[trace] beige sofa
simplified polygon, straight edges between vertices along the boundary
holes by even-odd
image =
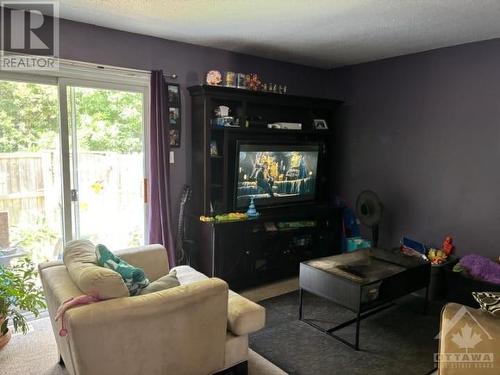
[[[438,361],[438,375],[496,375],[500,373],[500,318],[493,316],[488,312],[454,303],[449,303],[443,307],[441,315],[441,323]]]
[[[248,334],[263,328],[265,321],[265,312],[264,308],[229,290],[226,282],[215,278],[209,278],[187,266],[176,267],[181,286],[150,294],[112,299],[73,308],[67,311],[64,318],[68,332],[66,337],[59,336],[60,322],[53,321],[57,309],[64,300],[83,294],[73,282],[62,261],[43,263],[39,268],[54,332],[61,359],[71,375],[119,375],[212,374],[227,369],[239,374],[246,374],[248,353]],[[165,248],[159,244],[115,252],[131,264],[143,268],[150,280],[155,280],[169,272],[169,266]]]

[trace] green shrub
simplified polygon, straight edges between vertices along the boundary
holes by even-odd
[[[20,331],[25,335],[28,331],[28,325],[25,317],[22,313],[30,312],[38,317],[40,313],[46,306],[43,294],[41,289],[37,284],[37,273],[35,265],[31,262],[30,258],[26,257],[19,260],[19,262],[11,268],[0,266],[0,317],[6,318],[0,329],[0,335],[6,334],[9,322],[12,321],[14,332]]]

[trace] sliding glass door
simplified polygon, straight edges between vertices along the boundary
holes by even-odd
[[[71,155],[71,195],[73,207],[73,238],[85,238],[97,243],[103,243],[114,249],[142,245],[144,241],[144,207],[143,101],[143,94],[139,92],[67,85],[69,130]]]
[[[30,82],[22,77],[17,80],[2,79],[0,75],[0,249],[11,247],[33,255],[35,263],[60,257],[65,241],[82,238],[105,244],[114,249],[144,244],[146,208],[144,193],[145,162],[144,157],[144,132],[146,100],[144,87],[138,87],[89,81],[47,78],[47,82],[40,83],[40,77]]]
[[[26,253],[31,254],[35,262],[55,258],[61,253],[63,237],[62,226],[60,149],[60,135],[58,89],[56,82],[39,83],[8,80],[0,80],[0,248],[1,264],[6,264]]]

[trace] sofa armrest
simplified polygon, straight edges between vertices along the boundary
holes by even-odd
[[[169,273],[169,265],[167,252],[164,246],[156,244],[126,249],[116,251],[115,254],[123,259],[130,264],[143,269],[150,281],[153,281]]]
[[[175,368],[176,374],[208,374],[221,369],[224,363],[224,352],[226,335],[228,286],[224,281],[217,279],[210,279],[146,295],[104,301],[71,309],[66,312],[66,323],[68,331],[68,337],[75,374],[88,374],[99,375],[119,373],[123,375],[130,374],[160,374]]]
[[[442,308],[441,315],[438,366],[438,371],[439,375],[475,375],[492,373],[498,373],[494,370],[500,368],[500,347],[497,343],[500,336],[500,326],[498,318],[485,311],[454,303],[448,303]],[[462,330],[467,324],[471,329],[471,334],[475,335],[479,335],[481,339],[468,352],[472,357],[481,358],[481,355],[487,355],[477,363],[480,366],[474,367],[465,366],[474,362],[467,363],[463,366],[462,358],[456,356],[466,352],[455,343],[455,337],[462,334]],[[491,367],[482,367],[486,364]]]
[[[239,336],[246,335],[257,331],[264,327],[265,323],[265,308],[236,293],[230,291],[228,303],[228,329],[234,334]]]

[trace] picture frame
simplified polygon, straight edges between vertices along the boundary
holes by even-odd
[[[314,119],[313,122],[315,130],[327,130],[329,129],[326,120],[322,119]]]
[[[169,132],[169,145],[172,147],[180,147],[180,131],[176,129],[170,129]]]
[[[167,122],[169,138],[169,145],[173,148],[177,148],[181,146],[181,132],[182,128],[181,113],[181,94],[180,85],[172,83],[167,83],[167,98],[168,118]]]
[[[168,103],[171,104],[175,104],[179,105],[180,103],[180,89],[179,85],[173,84],[169,84],[167,85],[168,99]]]
[[[169,123],[171,127],[176,128],[177,128],[178,125],[180,125],[180,108],[178,107],[169,107],[168,109],[168,113]]]

